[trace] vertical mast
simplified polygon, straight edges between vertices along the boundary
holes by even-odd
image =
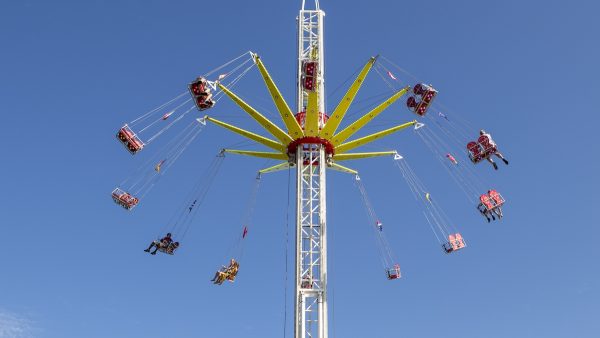
[[[297,35],[298,39],[297,82],[297,93],[296,108],[297,112],[305,111],[307,104],[307,93],[302,87],[302,67],[304,62],[312,60],[318,62],[318,69],[317,86],[319,93],[319,108],[321,113],[325,112],[324,99],[324,53],[323,20],[325,13],[320,9],[318,0],[315,0],[315,9],[306,9],[304,0],[299,15],[297,19],[298,25]]]
[[[327,255],[326,220],[326,152],[322,144],[305,143],[299,145],[296,151],[295,163],[297,170],[297,208],[296,231],[295,318],[295,338],[328,338],[327,305]],[[314,88],[318,95],[319,128],[323,127],[325,114],[324,93],[324,65],[323,22],[324,12],[319,9],[319,1],[315,0],[315,9],[308,9],[303,0],[298,20],[297,100],[296,104],[297,112],[304,112],[307,120],[308,93],[304,81],[303,66],[308,62],[317,64]]]

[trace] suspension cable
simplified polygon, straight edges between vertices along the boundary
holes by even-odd
[[[394,163],[400,170],[404,179],[418,201],[419,200],[424,206],[423,213],[433,233],[440,244],[445,244],[447,239],[451,234],[456,233],[456,228],[448,216],[432,197],[422,181],[418,178],[416,174],[408,164],[404,158],[400,157],[395,159]]]
[[[362,200],[366,210],[368,219],[375,232],[375,239],[379,252],[382,265],[386,272],[396,263],[395,259],[384,232],[380,220],[377,216],[369,198],[361,178],[357,175],[355,178],[355,185],[358,189],[361,195]]]
[[[130,125],[132,125],[143,120],[153,113],[158,111],[172,103],[187,94],[187,90],[174,98],[165,103],[164,103],[157,107],[151,110],[137,118],[130,122]]]
[[[207,77],[216,72],[226,67],[232,63],[238,60],[243,57],[247,54],[251,55],[252,52],[251,51],[247,51],[237,57],[218,67],[204,74],[204,77]]]
[[[283,337],[286,338],[287,324],[287,310],[288,312],[287,303],[288,277],[288,261],[289,233],[289,217],[290,201],[291,179],[291,168],[288,168],[288,175],[287,198],[286,219],[285,242],[285,260],[284,295],[284,309],[283,332]]]
[[[240,247],[238,255],[238,261],[241,262],[243,258],[245,245],[243,243],[247,233],[249,232],[251,227],[255,209],[258,193],[261,183],[261,177],[259,173],[255,179],[255,181],[249,197],[247,203],[245,212],[242,219],[242,235],[238,236],[237,245]]]
[[[189,108],[174,120],[166,126],[164,127],[147,141],[146,144],[149,144],[159,136],[180,120],[186,115],[190,112],[196,108],[195,104]]]
[[[162,116],[161,116],[153,122],[149,124],[145,127],[143,128],[139,131],[136,133],[139,135],[152,126],[157,123],[164,120]],[[174,112],[176,111],[184,105],[191,101],[191,98],[188,99],[174,108],[173,107],[172,112]]]
[[[189,193],[183,205],[181,206],[179,211],[173,214],[171,218],[160,231],[161,234],[165,232],[180,233],[179,238],[183,239],[187,233],[197,212],[200,208],[208,192],[218,173],[224,158],[223,152],[219,152],[218,154],[200,177],[200,178]]]

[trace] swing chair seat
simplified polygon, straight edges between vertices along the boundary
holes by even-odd
[[[117,139],[122,143],[129,152],[133,155],[142,150],[144,146],[144,144],[141,140],[126,123],[116,134]]]
[[[399,264],[395,264],[392,268],[388,269],[387,270],[387,278],[388,280],[392,280],[401,278],[400,268]]]
[[[303,76],[302,78],[303,88],[308,91],[314,91],[315,89],[315,78],[312,76]]]
[[[479,163],[483,160],[488,158],[493,155],[497,152],[497,148],[496,144],[491,141],[486,135],[482,135],[478,138],[477,142],[473,141],[467,144],[468,155],[470,160],[475,164]]]
[[[227,267],[223,266],[222,268],[217,271],[215,277],[213,281],[214,284],[221,285],[227,280],[231,282],[234,282],[237,276],[237,274],[239,270],[239,264],[238,262],[234,260],[234,262],[228,266]]]
[[[310,76],[316,76],[318,67],[318,63],[315,61],[304,61],[303,64],[303,75]]]
[[[488,194],[490,197],[494,202],[496,207],[500,207],[501,206],[505,203],[505,199],[496,191],[494,190],[490,190],[489,194]]]
[[[239,264],[236,260],[233,264],[233,265],[228,266],[225,272],[226,274],[226,279],[230,281],[230,282],[234,282],[235,279],[239,270]]]
[[[416,96],[420,96],[421,100],[419,101],[415,96],[411,96],[408,98],[406,103],[408,108],[416,114],[423,117],[426,113],[433,100],[436,96],[438,92],[431,86],[421,83],[414,85],[413,92]]]
[[[114,202],[121,206],[127,210],[131,210],[133,208],[139,203],[139,199],[133,196],[127,192],[117,187],[113,191],[111,195]]]
[[[206,79],[202,77],[198,77],[196,80],[191,83],[190,82],[189,88],[191,95],[194,96],[206,95],[209,90]]]
[[[198,97],[196,100],[196,105],[199,111],[201,111],[209,109],[213,107],[215,103],[211,98],[208,99],[204,97]]]
[[[211,90],[207,80],[202,77],[198,77],[196,80],[189,84],[188,88],[196,106],[198,110],[202,111],[211,108],[215,105],[215,101],[212,98]]]
[[[173,255],[176,249],[168,247],[165,247],[163,246],[159,243],[156,244],[160,247],[158,247],[158,251],[159,251],[166,254]]]
[[[497,191],[493,190],[492,190],[487,194],[482,194],[480,197],[480,205],[483,205],[487,211],[491,211],[504,205],[505,201],[505,200]]]
[[[452,234],[448,236],[448,242],[444,243],[443,246],[444,251],[449,254],[450,253],[457,251],[467,246],[459,232],[455,234]]]
[[[315,61],[304,61],[302,67],[302,84],[304,89],[308,91],[314,91],[316,88],[316,77],[318,74],[318,63]]]

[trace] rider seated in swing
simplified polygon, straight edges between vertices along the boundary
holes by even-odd
[[[488,190],[488,195],[493,202],[495,207],[491,210],[501,219],[503,215],[501,207],[504,203],[504,199],[502,197],[497,191],[493,190]]]
[[[388,280],[390,280],[397,279],[401,277],[400,268],[399,264],[395,264],[392,268],[388,269],[387,270],[387,276]]]
[[[489,211],[483,203],[479,203],[477,207],[478,211],[487,219],[488,223],[491,221],[489,216],[491,216],[491,220],[495,220],[495,216]]]
[[[209,89],[207,92],[201,94],[196,97],[196,102],[199,108],[204,109],[206,109],[210,108],[214,105],[214,101],[212,98],[213,94],[212,94]]]
[[[172,242],[172,234],[167,232],[166,236],[161,239],[157,241],[154,241],[150,244],[148,248],[143,251],[147,252],[151,252],[150,251],[154,246],[155,250],[150,254],[155,255],[157,251],[161,248],[165,249],[169,247],[169,246]],[[176,245],[179,246],[179,244]]]
[[[491,137],[491,135],[484,130],[482,130],[484,129],[480,130],[480,139],[482,136],[487,137],[488,141],[489,139],[489,145],[495,150],[490,155],[486,157],[486,160],[492,164],[495,170],[499,169],[498,168],[497,164],[492,160],[491,155],[494,155],[501,159],[507,166],[510,163],[504,157],[497,149],[497,147],[495,143]],[[485,152],[488,149],[484,149]]]
[[[222,266],[221,269],[216,272],[215,275],[211,281],[215,284],[220,285],[226,280],[233,282],[234,281],[239,269],[239,264],[236,260],[232,258],[228,266]]]
[[[488,190],[487,194],[480,195],[480,202],[477,208],[486,218],[490,222],[489,214],[494,221],[495,219],[494,213],[500,220],[503,216],[501,207],[505,201],[501,195],[497,191],[493,190]]]
[[[216,272],[215,276],[211,280],[214,284],[221,285],[226,279],[226,273],[224,270],[225,267],[222,268]]]
[[[448,242],[446,242],[443,246],[444,251],[449,254],[450,253],[457,251],[467,246],[466,245],[466,244],[460,233],[456,233],[454,234],[450,234],[448,237]]]
[[[227,268],[227,280],[231,281],[232,282],[234,281],[237,275],[239,268],[239,264],[235,259],[231,259],[229,266]]]
[[[214,106],[215,102],[212,97],[213,95],[206,79],[202,77],[199,77],[193,82],[189,85],[189,89],[199,110],[205,110],[210,108]]]

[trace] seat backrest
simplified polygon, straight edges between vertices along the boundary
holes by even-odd
[[[449,242],[450,242],[452,247],[454,250],[458,250],[464,247],[465,246],[464,243],[463,239],[460,233],[455,233],[457,234],[451,235],[449,237]]]
[[[496,151],[496,147],[492,140],[491,139],[487,134],[486,134],[479,136],[478,141],[478,142],[481,146],[483,150],[484,156],[487,156],[494,153]]]
[[[491,199],[490,198],[487,194],[484,194],[480,196],[480,200],[482,204],[486,207],[486,209],[490,210],[494,208],[494,204],[493,204]]]
[[[476,142],[472,142],[474,141],[470,142],[466,146],[469,153],[470,157],[473,161],[478,161],[480,156],[481,156],[481,150],[480,145]]]
[[[504,201],[502,197],[498,192],[494,190],[490,190],[489,192],[489,196],[494,200],[497,206],[500,206]]]

